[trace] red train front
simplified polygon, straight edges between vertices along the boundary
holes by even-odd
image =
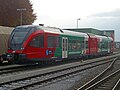
[[[33,60],[34,58],[34,62],[36,61],[40,61],[40,59],[46,61],[43,59],[46,59],[54,56],[54,54],[55,48],[49,48],[48,50],[47,45],[46,37],[48,34],[55,37],[56,40],[58,35],[59,34],[51,34],[47,33],[45,34],[44,30],[41,29],[40,26],[30,25],[26,26],[19,26],[15,28],[11,34],[8,45],[8,53],[4,55],[3,54],[3,58],[7,59],[10,63],[10,61],[13,62],[20,62],[25,61],[23,62],[27,61],[28,58],[29,60],[29,62]],[[32,60],[30,60],[31,58]]]

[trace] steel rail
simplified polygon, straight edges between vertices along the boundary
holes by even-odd
[[[116,74],[120,73],[120,69],[114,72],[108,76],[97,82],[91,86],[85,89],[86,90],[91,90],[96,87],[102,83],[103,83],[108,80],[115,76]]]
[[[115,85],[112,90],[118,90],[118,89],[120,86],[120,78]]]
[[[85,68],[79,69],[78,68],[76,67],[78,67],[79,66],[72,67],[60,70],[54,71],[47,73],[46,73],[39,75],[31,77],[25,78],[18,80],[17,80],[11,82],[16,82],[26,79],[35,78],[36,77],[45,76],[47,74],[52,74],[57,73],[64,70],[68,70],[71,69],[76,68],[77,70],[75,70],[61,74],[60,74],[56,76],[52,75],[52,77],[46,78],[43,80],[39,80],[33,83],[31,83],[27,85],[20,86],[13,89],[13,90],[25,88],[36,84],[41,83],[48,81],[50,81],[54,79],[66,76],[70,74],[74,74],[79,72],[82,71],[95,67],[99,65],[101,65],[105,64],[109,62],[111,62],[111,60],[109,61],[105,61],[101,63],[94,65],[90,64],[92,65]],[[6,82],[8,83],[3,83],[5,84],[12,83],[10,82]],[[0,85],[4,85],[2,84],[0,84]],[[94,63],[95,63],[95,62],[94,61]]]
[[[79,88],[76,90],[84,90],[90,86],[92,85],[99,80],[101,76],[103,76],[109,69],[110,71],[110,67],[111,69],[117,59],[116,57],[109,66],[102,72],[94,78]]]

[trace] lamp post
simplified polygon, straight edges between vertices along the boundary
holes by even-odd
[[[20,25],[22,25],[23,19],[23,11],[26,11],[26,8],[21,8],[16,10],[20,12]]]
[[[82,19],[78,18],[77,21],[77,29],[78,27],[78,21]]]

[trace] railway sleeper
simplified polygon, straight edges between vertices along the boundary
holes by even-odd
[[[103,83],[97,87],[95,87],[97,88],[93,90],[112,90],[112,89],[116,83],[119,78],[118,76],[119,75],[115,76],[109,80]]]

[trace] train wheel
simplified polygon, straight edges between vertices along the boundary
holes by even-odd
[[[3,61],[0,61],[0,63],[1,65]]]
[[[13,64],[13,61],[9,60],[8,61],[9,64]]]
[[[3,60],[0,56],[0,64],[2,64]]]

